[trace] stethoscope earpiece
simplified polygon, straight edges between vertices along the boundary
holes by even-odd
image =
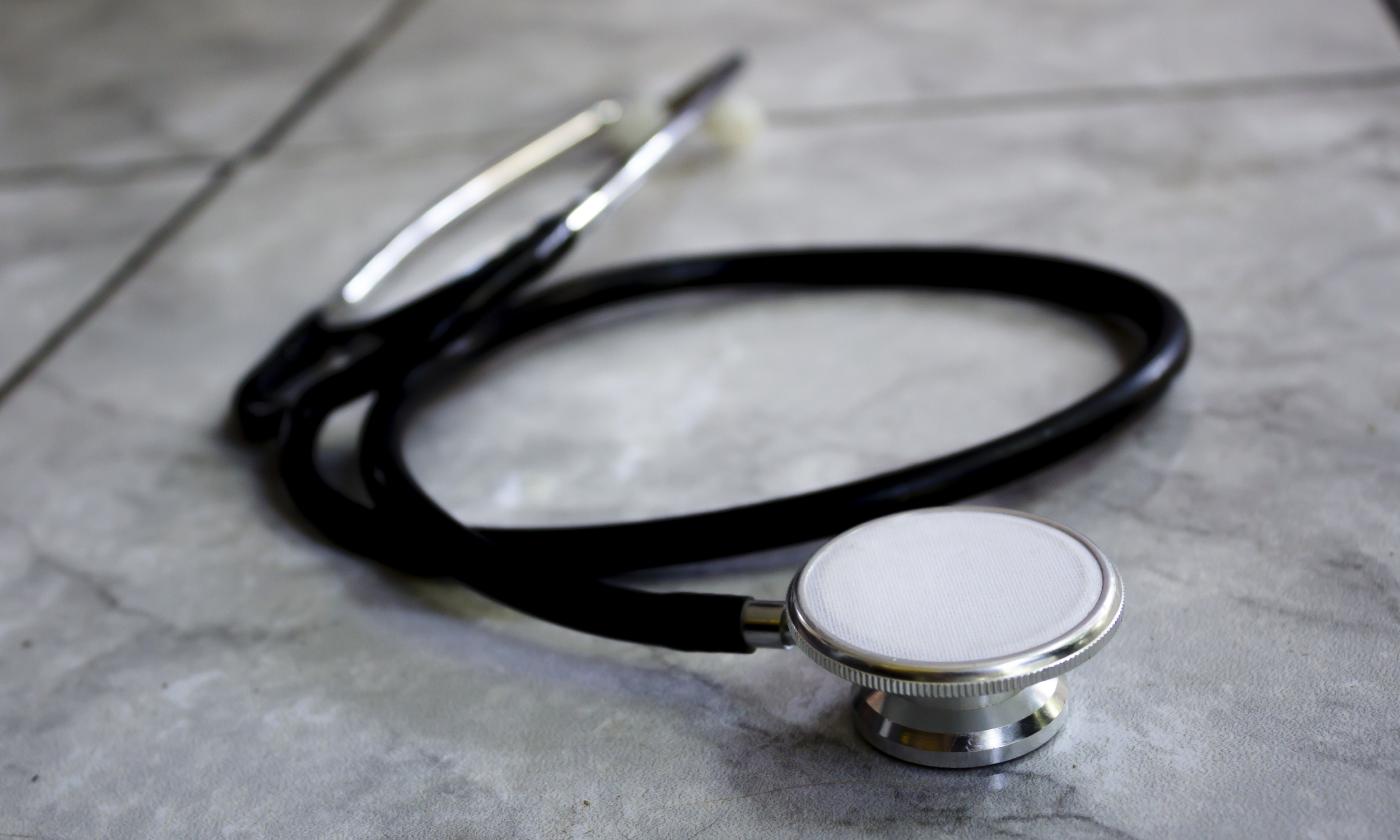
[[[751,146],[763,131],[766,123],[765,111],[757,99],[740,94],[731,93],[718,100],[706,114],[701,127],[704,134],[715,146],[730,151],[737,151]],[[639,97],[619,106],[618,112],[604,131],[605,140],[619,152],[625,152],[639,145],[664,122],[667,116],[667,108],[664,102]]]
[[[1030,514],[988,508],[956,507],[918,510],[876,519],[844,533],[821,548],[793,578],[784,611],[786,637],[819,665],[856,685],[855,726],[862,737],[882,752],[913,763],[938,767],[972,767],[1000,763],[1026,754],[1047,742],[1063,723],[1067,696],[1063,674],[1090,658],[1115,631],[1122,612],[1122,586],[1114,568],[1094,545],[1069,529]]]

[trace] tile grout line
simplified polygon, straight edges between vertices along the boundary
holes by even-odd
[[[337,53],[247,145],[216,164],[203,183],[168,216],[85,298],[36,345],[0,383],[0,408],[25,383],[168,244],[208,206],[246,165],[270,154],[307,114],[328,96],[386,41],[424,4],[427,0],[392,0],[368,28]]]
[[[1374,90],[1400,85],[1400,66],[1388,66],[1368,70],[1204,81],[1091,88],[1071,88],[1060,91],[994,93],[977,96],[935,98],[897,102],[855,104],[839,109],[776,109],[771,113],[775,120],[796,127],[828,125],[855,118],[918,120],[948,117],[1051,111],[1069,108],[1126,105],[1148,105],[1202,102],[1238,98],[1257,98],[1301,94]]]
[[[0,170],[0,190],[21,189],[32,186],[69,185],[82,186],[131,183],[147,178],[186,173],[216,166],[226,158],[214,154],[174,154],[170,155],[129,159],[107,163],[45,163]]]
[[[245,150],[244,157],[250,159],[266,156],[278,146],[299,122],[381,46],[417,11],[425,4],[427,0],[391,0],[390,4],[364,33],[336,56],[301,92]]]
[[[884,102],[870,102],[821,107],[769,109],[768,116],[776,127],[797,129],[818,128],[871,120],[929,120],[970,116],[993,116],[1136,104],[1147,106],[1313,94],[1340,94],[1400,87],[1400,65],[1368,69],[1305,74],[1235,78],[1129,86],[978,94]],[[357,141],[335,140],[292,143],[281,149],[283,160],[325,154],[357,154],[369,149],[393,155],[414,154],[445,148],[457,149],[465,142],[507,141],[520,134],[520,125],[481,131],[452,131]]]

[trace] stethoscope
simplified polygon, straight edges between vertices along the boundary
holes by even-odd
[[[284,489],[303,515],[337,546],[406,573],[450,577],[516,610],[589,634],[681,650],[739,653],[796,646],[821,666],[856,685],[855,728],[876,748],[907,761],[942,767],[980,766],[1016,758],[1045,743],[1064,722],[1065,673],[1098,651],[1118,626],[1123,600],[1120,577],[1100,549],[1070,529],[1030,514],[988,508],[940,507],[1016,479],[1081,449],[1160,397],[1187,360],[1190,333],[1180,308],[1159,290],[1123,273],[1059,257],[971,247],[817,248],[686,257],[608,269],[537,287],[582,232],[617,205],[697,125],[741,67],[732,56],[707,70],[668,101],[663,120],[581,196],[470,270],[382,316],[352,320],[359,306],[426,242],[489,199],[618,120],[620,107],[610,101],[596,103],[455,188],[412,221],[347,279],[331,302],[299,321],[242,381],[233,406],[239,427],[249,441],[274,443]],[[1052,304],[1135,333],[1137,348],[1112,380],[1067,407],[1007,434],[952,454],[824,489],[722,509],[635,522],[542,528],[479,527],[460,523],[426,494],[407,466],[401,441],[416,406],[448,377],[526,335],[590,311],[637,299],[693,289],[831,289],[849,287],[993,292]],[[785,602],[730,595],[643,591],[611,580],[624,572],[725,557],[820,539],[841,531],[797,572]],[[361,429],[359,457],[367,502],[343,491],[324,478],[314,457],[318,434],[333,411],[367,395],[370,405]]]

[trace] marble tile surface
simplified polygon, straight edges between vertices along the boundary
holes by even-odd
[[[1361,73],[1397,66],[1394,35],[1378,3],[1367,0],[1332,0],[1323,14],[1315,0],[1249,0],[1225,3],[1201,0],[1155,5],[1114,1],[987,3],[970,0],[914,0],[865,5],[842,0],[665,4],[620,0],[583,4],[472,0],[429,5],[375,58],[352,90],[330,99],[297,134],[296,143],[347,142],[489,133],[501,126],[542,124],[602,93],[657,95],[689,71],[736,47],[747,50],[753,62],[746,84],[752,93],[780,113],[806,116],[835,108],[1004,97],[1047,92],[1063,94],[1297,76]]]
[[[0,43],[0,170],[115,166],[174,158],[197,161],[233,152],[254,137],[346,43],[368,26],[383,4],[374,0],[253,0],[246,2],[139,0],[66,0],[52,3],[16,3],[7,8]]]
[[[211,181],[223,163],[268,129],[333,57],[370,26],[386,4],[372,0],[238,3],[75,0],[59,3],[24,3],[6,9],[0,32],[0,316],[0,383],[103,284],[122,276]]]
[[[1179,298],[1197,330],[1193,362],[1165,402],[1128,429],[1064,464],[976,500],[1047,514],[1089,534],[1119,563],[1129,596],[1124,628],[1102,654],[1072,676],[1070,722],[1051,744],[1016,763],[970,772],[935,772],[885,760],[850,731],[844,685],[795,653],[688,655],[596,640],[519,616],[459,588],[390,576],[327,548],[296,522],[272,488],[269,461],[226,437],[223,417],[232,383],[275,335],[411,208],[512,139],[311,144],[312,137],[353,136],[352,101],[376,97],[407,47],[355,83],[322,128],[246,170],[0,409],[0,837],[926,837],[1391,836],[1400,817],[1400,554],[1400,369],[1386,362],[1400,350],[1400,82],[1136,101],[1092,99],[978,113],[834,113],[818,123],[783,119],[741,156],[690,148],[572,255],[569,270],[683,251],[857,241],[979,242],[1076,254],[1144,274]],[[1074,320],[1008,301],[856,291],[822,296],[693,299],[571,326],[520,345],[433,405],[409,438],[409,456],[426,485],[471,521],[528,522],[642,516],[799,489],[959,446],[1053,408],[1113,370],[1113,348]],[[1237,44],[1224,22],[1199,34],[1220,72],[1279,73],[1361,65],[1378,13],[1358,6],[1356,15],[1312,16],[1317,31],[1288,50]],[[779,595],[808,546],[640,578],[642,585]],[[492,228],[544,205],[591,166],[580,158],[501,208]],[[1284,32],[1305,6],[1285,2],[1259,26]],[[341,422],[328,437],[328,458],[341,457],[353,428]],[[1312,67],[1280,67],[1284,54],[1324,56]],[[965,23],[968,42],[984,38],[971,11]],[[405,111],[406,127],[437,128]]]
[[[1017,833],[1030,836],[1385,835],[1400,815],[1393,688],[1400,676],[1396,568],[1400,377],[1384,360],[1398,346],[1395,313],[1397,92],[1360,91],[1245,102],[1091,108],[1012,119],[990,116],[779,131],[741,159],[695,155],[650,187],[580,251],[578,266],[659,250],[840,239],[972,239],[1074,252],[1145,273],[1180,297],[1198,329],[1198,353],[1185,379],[1158,411],[1080,458],[982,499],[1058,517],[1093,535],[1120,563],[1131,598],[1123,633],[1073,680],[1072,722],[1050,746],[1012,765],[965,773],[932,772],[889,762],[864,748],[849,729],[842,685],[794,653],[733,657],[673,654],[591,639],[522,618],[457,589],[388,577],[322,547],[269,498],[264,460],[225,441],[221,414],[233,378],[299,305],[315,297],[373,231],[483,151],[407,157],[377,152],[276,160],[254,169],[0,411],[0,563],[0,728],[5,734],[0,831],[55,836],[838,836]],[[410,448],[428,483],[473,520],[634,515],[789,489],[945,448],[1042,411],[1110,370],[1109,349],[1074,324],[1008,303],[856,293],[830,297],[701,302],[524,346],[426,417]],[[703,573],[651,578],[650,584],[779,593],[801,548]]]

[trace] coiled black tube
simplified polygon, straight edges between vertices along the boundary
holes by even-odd
[[[596,272],[525,294],[514,294],[539,271],[494,284],[503,291],[433,323],[433,306],[457,306],[467,296],[459,290],[409,306],[404,313],[383,319],[357,338],[376,346],[302,388],[285,406],[270,408],[254,370],[240,390],[234,407],[249,437],[264,438],[277,426],[280,475],[294,503],[327,537],[348,550],[409,573],[450,577],[532,616],[600,636],[693,651],[749,652],[739,625],[746,596],[644,592],[607,581],[620,572],[723,557],[826,537],[872,518],[909,508],[950,503],[1026,475],[1086,446],[1162,395],[1189,357],[1189,329],[1181,309],[1161,291],[1124,273],[1062,258],[988,249],[919,247],[770,251],[669,260]],[[1069,406],[1010,433],[955,453],[824,489],[718,510],[626,523],[544,528],[487,528],[461,524],[432,500],[408,471],[401,442],[412,407],[446,372],[476,363],[523,335],[588,311],[647,296],[704,288],[830,289],[846,287],[984,292],[1035,300],[1129,327],[1139,340],[1137,351],[1111,381]],[[367,393],[373,397],[360,437],[360,466],[371,504],[359,502],[328,483],[315,466],[315,441],[326,418],[339,407]],[[278,345],[284,357],[300,346],[325,346],[315,322],[301,324],[302,338]]]

